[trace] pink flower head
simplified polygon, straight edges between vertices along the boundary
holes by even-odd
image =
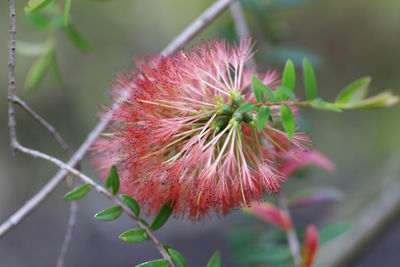
[[[258,75],[254,70],[245,68],[245,64],[253,55],[254,42],[250,39],[241,39],[239,44],[230,44],[223,40],[216,40],[193,47],[190,52],[185,50],[170,56],[157,55],[150,59],[136,60],[137,70],[118,76],[113,87],[114,97],[122,102],[113,112],[113,120],[108,133],[95,144],[95,165],[104,177],[112,165],[116,165],[121,179],[121,191],[132,196],[143,205],[149,214],[155,214],[165,201],[173,205],[175,216],[188,214],[193,219],[201,218],[212,210],[223,214],[230,209],[246,206],[253,200],[259,200],[265,192],[270,193],[277,192],[282,182],[286,181],[286,176],[279,171],[279,164],[283,160],[282,151],[304,149],[309,140],[307,136],[296,133],[290,141],[284,131],[274,127],[274,122],[268,122],[263,131],[259,132],[255,129],[256,111],[235,112],[245,102],[255,102],[254,94],[248,93],[252,74],[256,75],[263,83],[273,89],[279,83],[277,73],[273,71]],[[279,108],[271,107],[271,118],[279,116]]]

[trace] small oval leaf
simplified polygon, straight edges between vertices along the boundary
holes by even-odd
[[[26,14],[30,14],[38,11],[42,9],[52,2],[52,0],[30,0],[27,5],[24,9],[24,10]]]
[[[289,98],[293,100],[296,100],[296,97],[294,91],[286,87],[283,87],[281,86],[277,88],[276,89],[273,93],[276,101],[288,100]]]
[[[128,195],[120,195],[121,198],[124,202],[132,211],[136,216],[139,216],[140,214],[140,207],[137,201]]]
[[[173,210],[171,206],[168,204],[166,203],[165,202],[156,216],[153,222],[150,227],[150,230],[153,231],[158,229],[164,225],[169,218]]]
[[[285,105],[281,105],[280,112],[281,110],[281,118],[283,126],[288,135],[288,139],[291,140],[293,136],[295,129],[295,122],[291,111],[290,108]]]
[[[315,108],[320,109],[332,111],[337,112],[342,112],[342,110],[341,109],[337,107],[333,104],[326,102],[323,100],[319,98],[316,98],[312,101],[311,101],[310,105]]]
[[[177,251],[173,249],[168,249],[168,253],[170,254],[172,259],[177,266],[178,267],[187,267],[187,265],[186,261],[182,255]]]
[[[306,96],[308,100],[311,100],[315,99],[317,92],[317,86],[315,74],[313,67],[307,59],[303,59],[303,75],[305,88],[306,92]]]
[[[71,24],[66,25],[64,28],[68,36],[73,43],[75,43],[76,46],[83,51],[86,52],[90,51],[92,48],[91,46],[78,32]]]
[[[113,195],[115,195],[118,191],[120,183],[119,181],[119,177],[115,166],[112,166],[110,170],[108,178],[106,182],[105,187],[107,189],[111,187]]]
[[[253,75],[251,81],[253,92],[256,98],[258,103],[262,103],[264,98],[264,93],[262,89],[261,88],[262,83],[257,77]]]
[[[258,111],[257,120],[257,128],[258,132],[262,132],[270,116],[270,110],[268,106],[261,106]]]
[[[79,199],[86,195],[89,191],[91,187],[91,185],[89,184],[85,184],[83,185],[78,187],[74,189],[65,195],[64,198],[66,200],[74,200]]]
[[[132,229],[127,231],[123,233],[119,236],[120,239],[126,242],[136,243],[141,242],[149,238],[148,237],[148,236],[145,229],[141,228],[136,228],[138,229]]]
[[[221,265],[221,259],[219,251],[216,251],[211,258],[206,267],[220,267]]]
[[[51,62],[51,57],[50,53],[46,52],[39,57],[31,67],[27,75],[27,77],[25,83],[25,88],[29,90],[36,88],[46,72]]]
[[[274,102],[275,101],[273,93],[271,89],[266,85],[261,82],[257,77],[253,75],[252,78],[252,85],[253,91],[258,102],[258,103],[262,103],[264,99],[264,93],[267,94],[268,98],[267,101],[272,102]]]
[[[167,267],[169,266],[169,262],[167,260],[161,259],[157,259],[159,260],[154,260],[137,265],[134,267]]]
[[[123,211],[121,206],[117,205],[117,206],[112,207],[101,211],[95,214],[95,218],[98,220],[105,221],[111,221],[116,219],[121,216]]]
[[[337,97],[335,102],[340,103],[347,103],[351,101],[353,95],[357,94],[355,93],[362,90],[362,95],[365,96],[366,92],[371,81],[371,77],[364,77],[355,81],[346,87]],[[362,99],[357,99],[360,100]]]
[[[237,108],[235,112],[242,113],[243,113],[255,110],[255,108],[253,104],[251,103],[246,103],[242,105],[238,108]]]
[[[295,86],[295,70],[293,62],[289,59],[286,63],[282,76],[282,87],[286,87],[292,90],[294,90]]]

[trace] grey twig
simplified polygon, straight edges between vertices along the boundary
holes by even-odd
[[[50,123],[49,123],[38,114],[31,108],[22,100],[18,97],[18,96],[14,95],[8,98],[10,99],[10,100],[17,104],[29,114],[52,135],[59,144],[61,147],[68,155],[70,158],[73,154],[73,152],[69,147],[61,136]]]
[[[70,216],[68,222],[67,229],[61,249],[61,251],[59,255],[57,260],[56,267],[62,267],[64,264],[65,260],[72,238],[73,232],[76,222],[77,215],[78,209],[78,205],[76,201],[71,201],[70,208]]]
[[[8,96],[10,97],[16,95],[15,82],[15,61],[16,39],[16,22],[15,15],[16,17],[15,8],[15,4],[14,0],[9,0],[10,11],[10,25],[9,32],[10,36],[9,59],[8,63],[9,73],[9,77]],[[17,142],[16,131],[15,110],[13,101],[9,99],[8,104],[8,113],[9,123],[8,121],[10,136],[10,146],[15,154],[15,147]]]
[[[13,102],[17,104],[23,109],[30,115],[52,135],[61,147],[67,154],[70,158],[73,154],[73,151],[69,147],[59,133],[57,132],[53,126],[44,119],[25,103],[25,102],[15,95],[10,98]],[[76,201],[71,201],[70,206],[70,215],[64,239],[62,245],[61,251],[57,260],[57,267],[62,267],[66,256],[68,251],[69,245],[72,239],[73,231],[75,225],[77,214],[78,209],[78,205]],[[79,165],[77,168],[79,169]]]
[[[234,2],[230,4],[230,11],[235,25],[235,29],[238,36],[241,37],[249,37],[251,36],[243,11],[242,7],[239,1],[234,1]],[[247,63],[248,68],[249,67],[255,67],[255,63],[254,58],[251,58]]]
[[[162,52],[163,55],[167,55],[172,53],[182,48],[194,37],[220,14],[235,0],[218,0],[199,16],[194,22],[184,29],[182,33],[175,38]]]
[[[238,36],[243,37],[250,37],[250,32],[247,25],[243,12],[242,7],[239,1],[236,1],[230,4],[230,6],[231,15],[232,15],[234,22],[236,31]]]
[[[286,232],[288,244],[293,258],[294,264],[294,266],[298,267],[301,261],[300,248],[300,246],[299,241],[294,228]],[[277,197],[278,205],[281,210],[286,213],[291,221],[291,217],[290,212],[288,208],[286,199],[283,193],[284,192],[280,192]]]
[[[396,224],[400,217],[400,169],[399,165],[400,159],[400,154],[396,153],[392,158],[381,170],[373,174],[373,178],[365,179],[364,188],[352,196],[352,199],[347,199],[347,215],[342,215],[343,209],[342,207],[339,212],[334,212],[330,217],[339,220],[352,221],[352,228],[344,235],[322,247],[318,257],[318,263],[328,267],[356,266],[356,262],[368,249],[376,244],[376,240],[382,238],[383,234]]]
[[[139,219],[121,199],[113,195],[102,186],[103,185],[98,184],[92,179],[76,169],[58,159],[36,150],[30,149],[23,146],[18,143],[17,142],[16,149],[35,158],[40,158],[50,162],[56,165],[67,172],[72,174],[79,178],[83,182],[90,185],[98,192],[104,195],[116,204],[121,206],[125,213],[135,221],[139,227],[144,229],[149,237],[153,242],[163,257],[165,259],[169,261],[171,267],[176,267],[172,260],[170,256],[159,241],[155,237],[152,233],[148,226],[141,222]]]

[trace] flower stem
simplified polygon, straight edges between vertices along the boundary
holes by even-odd
[[[295,267],[299,266],[301,261],[300,248],[300,246],[298,238],[296,234],[295,229],[293,226],[291,229],[286,232],[288,244],[293,258],[294,264]],[[285,213],[287,214],[288,218],[292,221],[290,214],[290,212],[288,208],[286,199],[282,191],[280,191],[277,198],[279,208]]]

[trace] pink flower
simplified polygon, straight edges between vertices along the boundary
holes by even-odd
[[[270,193],[277,192],[286,177],[279,169],[283,151],[293,151],[305,149],[309,141],[308,137],[297,132],[290,142],[286,133],[269,122],[260,134],[254,126],[256,112],[234,112],[245,102],[257,103],[253,94],[248,92],[252,75],[258,76],[261,81],[273,89],[279,83],[277,72],[271,71],[264,74],[256,74],[254,70],[245,68],[245,64],[253,55],[254,44],[251,39],[241,39],[239,44],[230,44],[223,40],[216,40],[193,47],[190,52],[185,50],[170,56],[157,56],[136,61],[137,70],[133,70],[128,74],[119,75],[113,87],[114,98],[123,102],[113,113],[113,122],[105,136],[98,141],[94,148],[94,164],[104,178],[112,165],[116,165],[120,176],[122,192],[130,195],[140,202],[150,214],[155,214],[165,201],[173,205],[175,216],[188,214],[193,219],[201,218],[213,210],[219,213],[226,213],[229,209],[246,206],[253,200],[260,200],[264,192]],[[279,108],[271,106],[272,118],[279,116]]]

